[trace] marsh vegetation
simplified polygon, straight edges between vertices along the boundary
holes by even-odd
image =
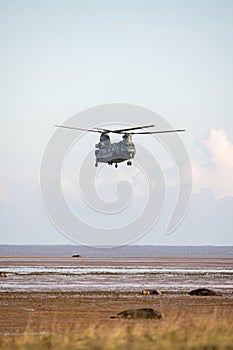
[[[177,294],[169,294],[158,296],[144,296],[138,293],[112,293],[108,292],[72,293],[38,293],[16,292],[14,293],[0,293],[0,300],[1,309],[0,318],[0,327],[1,331],[0,344],[0,350],[27,350],[31,349],[36,350],[48,349],[65,350],[79,349],[112,350],[172,349],[197,350],[233,350],[233,323],[232,295],[226,295],[222,297],[193,297]],[[133,308],[144,307],[152,307],[164,314],[164,318],[156,320],[145,320],[111,319],[111,315],[127,309],[129,305]]]

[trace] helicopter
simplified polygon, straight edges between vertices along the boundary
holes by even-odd
[[[154,125],[139,126],[130,128],[120,129],[115,129],[115,130],[99,128],[87,129],[61,125],[56,125],[54,126],[69,129],[79,130],[83,131],[90,132],[100,133],[100,138],[99,142],[95,146],[95,156],[96,158],[95,167],[97,167],[99,163],[106,163],[109,165],[115,164],[115,168],[117,168],[119,163],[127,161],[127,166],[132,166],[132,160],[135,156],[136,150],[135,146],[132,140],[132,135],[143,135],[164,133],[179,132],[184,132],[184,129],[173,130],[151,131],[147,131],[137,132],[133,131],[136,130],[154,127]],[[112,143],[109,136],[109,133],[122,134],[122,141]]]

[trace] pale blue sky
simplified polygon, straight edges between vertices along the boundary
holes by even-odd
[[[42,155],[48,141],[54,131],[53,125],[60,123],[81,110],[103,103],[124,102],[145,106],[160,114],[176,127],[183,127],[188,130],[182,137],[192,160],[202,165],[211,162],[209,151],[198,143],[198,139],[206,139],[210,128],[223,130],[231,144],[233,140],[232,130],[233,94],[233,1],[227,1],[90,1],[34,1],[0,0],[0,89],[1,95],[0,116],[1,120],[0,151],[1,166],[0,175],[0,243],[70,243],[51,224],[44,211],[39,192],[39,174]],[[140,240],[141,244],[233,244],[233,222],[231,213],[233,202],[231,173],[229,173],[229,184],[223,197],[216,199],[216,187],[227,181],[221,166],[216,173],[210,173],[208,177],[217,179],[209,190],[200,179],[199,190],[195,193],[186,219],[173,235],[165,236],[163,229],[166,216],[152,233]],[[212,140],[213,148],[221,145]],[[229,162],[232,157],[229,150]]]

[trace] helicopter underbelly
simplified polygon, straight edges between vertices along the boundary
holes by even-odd
[[[107,162],[112,161],[114,163],[118,163],[123,162],[129,159],[130,158],[107,158],[105,159],[101,158],[97,158],[97,161],[100,163],[109,163]]]

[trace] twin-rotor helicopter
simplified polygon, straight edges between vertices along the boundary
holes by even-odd
[[[86,129],[69,126],[59,125],[54,125],[57,127],[84,131],[91,132],[100,133],[100,139],[99,143],[95,145],[96,149],[95,154],[96,159],[95,166],[97,167],[99,163],[106,163],[110,165],[115,164],[116,169],[119,163],[126,161],[128,166],[131,166],[132,164],[131,160],[135,157],[136,151],[135,145],[132,141],[132,136],[136,134],[139,135],[157,134],[162,133],[181,132],[185,131],[184,129],[174,130],[150,131],[133,132],[136,130],[154,127],[154,125],[139,126],[130,128],[120,129],[113,130],[100,128]],[[109,133],[122,134],[122,141],[116,142],[111,142],[109,135]]]

